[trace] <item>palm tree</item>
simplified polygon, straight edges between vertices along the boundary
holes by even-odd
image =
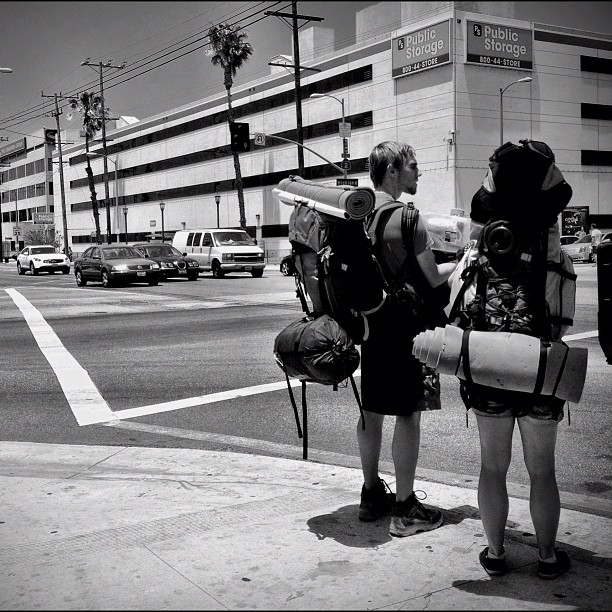
[[[232,26],[228,24],[220,24],[210,28],[208,32],[212,50],[211,61],[213,65],[220,65],[224,72],[224,84],[227,93],[228,109],[228,123],[231,132],[231,126],[235,121],[235,117],[231,102],[231,90],[236,72],[248,59],[253,52],[252,46],[246,41],[247,35],[241,31],[239,26]],[[233,151],[233,157],[238,197],[240,220],[240,227],[246,230],[246,219],[241,171],[238,151]]]
[[[109,109],[103,105],[102,97],[92,92],[82,92],[75,98],[69,100],[69,105],[71,109],[78,111],[81,116],[85,134],[86,153],[90,151],[89,144],[99,130],[101,130],[104,119],[103,114],[108,117]],[[90,157],[86,155],[87,164],[86,170],[91,197],[96,234],[96,242],[101,244],[101,237],[98,206],[93,173],[90,163]]]

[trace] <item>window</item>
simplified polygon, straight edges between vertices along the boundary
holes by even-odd
[[[45,168],[45,162],[44,158],[36,160],[35,159],[34,165],[35,163],[35,173],[39,173],[44,172]]]
[[[21,165],[17,167],[17,178],[24,178],[25,176],[25,165]]]
[[[30,162],[26,164],[26,175],[29,176],[33,175],[35,172],[35,164],[34,162]]]
[[[204,236],[202,243],[203,248],[204,247],[207,247],[212,246],[212,241],[210,233],[205,233]]]
[[[202,234],[201,232],[198,232],[194,234],[193,241],[193,246],[200,246],[200,242]]]
[[[193,239],[194,235],[193,233],[189,233],[187,239],[186,246],[192,246]]]
[[[35,197],[36,193],[36,189],[35,185],[28,185],[27,188],[27,198],[31,198]]]
[[[35,185],[35,192],[36,196],[44,196],[45,194],[45,183],[43,182],[44,183],[39,183]]]

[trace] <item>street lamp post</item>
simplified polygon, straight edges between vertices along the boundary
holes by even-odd
[[[512,85],[517,83],[530,82],[532,81],[532,77],[525,77],[511,83],[504,88],[500,88],[500,146],[504,144],[503,135],[503,93]]]
[[[2,220],[1,203],[0,199],[0,261],[4,261],[4,249],[2,229]],[[0,67],[0,73],[12,73],[13,71],[10,67]],[[3,167],[7,167],[11,164],[0,164]],[[0,169],[0,179],[2,178]],[[6,260],[8,262],[8,256]],[[1,185],[1,179],[0,182]]]
[[[128,208],[127,206],[123,206],[123,211],[125,223],[125,244],[128,244],[128,229],[127,222]]]
[[[312,93],[309,98],[319,98],[326,97],[333,98],[341,104],[342,112],[342,129],[345,130],[345,119],[344,102],[344,98],[340,99],[335,96],[328,94]],[[342,155],[343,161],[343,175],[346,180],[347,176],[347,170],[344,166],[344,161],[349,157],[348,144],[348,139],[345,137],[343,137],[343,151]]]
[[[162,237],[162,243],[165,242],[165,237],[164,216],[165,204],[163,201],[159,203],[159,205],[161,212],[161,217]]]
[[[219,213],[219,206],[221,199],[221,198],[220,194],[216,193],[215,196],[215,201],[217,209],[217,228],[221,227],[220,226]]]
[[[118,212],[118,181],[117,160],[117,156],[115,160],[101,153],[87,152],[86,155],[91,158],[98,157],[102,157],[114,164],[114,192],[116,219],[117,226],[119,225]],[[106,204],[107,208],[107,231],[108,243],[111,244],[111,229],[110,208],[108,200]],[[119,234],[118,230],[116,234]]]

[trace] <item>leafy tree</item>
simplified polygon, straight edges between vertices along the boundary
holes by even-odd
[[[211,64],[221,66],[224,72],[224,85],[226,89],[228,105],[228,125],[231,126],[235,121],[235,116],[231,101],[231,90],[236,72],[248,59],[253,52],[252,46],[246,41],[247,35],[237,26],[226,24],[220,24],[210,28],[208,32],[211,45]],[[233,151],[233,158],[236,177],[236,184],[238,197],[240,220],[240,227],[246,230],[246,220],[242,178],[238,151]]]
[[[71,109],[78,112],[81,117],[85,135],[86,152],[90,152],[90,143],[94,138],[96,133],[102,129],[102,123],[108,116],[110,109],[103,104],[102,97],[92,92],[82,92],[75,98],[69,100],[69,105]],[[86,156],[87,165],[86,170],[91,197],[94,220],[95,224],[96,242],[101,244],[101,237],[98,204],[96,194],[93,172],[91,166],[89,156]]]

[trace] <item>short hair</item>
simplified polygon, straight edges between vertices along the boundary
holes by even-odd
[[[591,226],[591,228],[597,228],[597,225],[594,223],[592,223]]]
[[[370,178],[375,188],[379,188],[383,182],[389,163],[398,169],[408,160],[416,157],[414,149],[410,145],[394,141],[385,141],[375,146],[369,157],[369,166]]]

